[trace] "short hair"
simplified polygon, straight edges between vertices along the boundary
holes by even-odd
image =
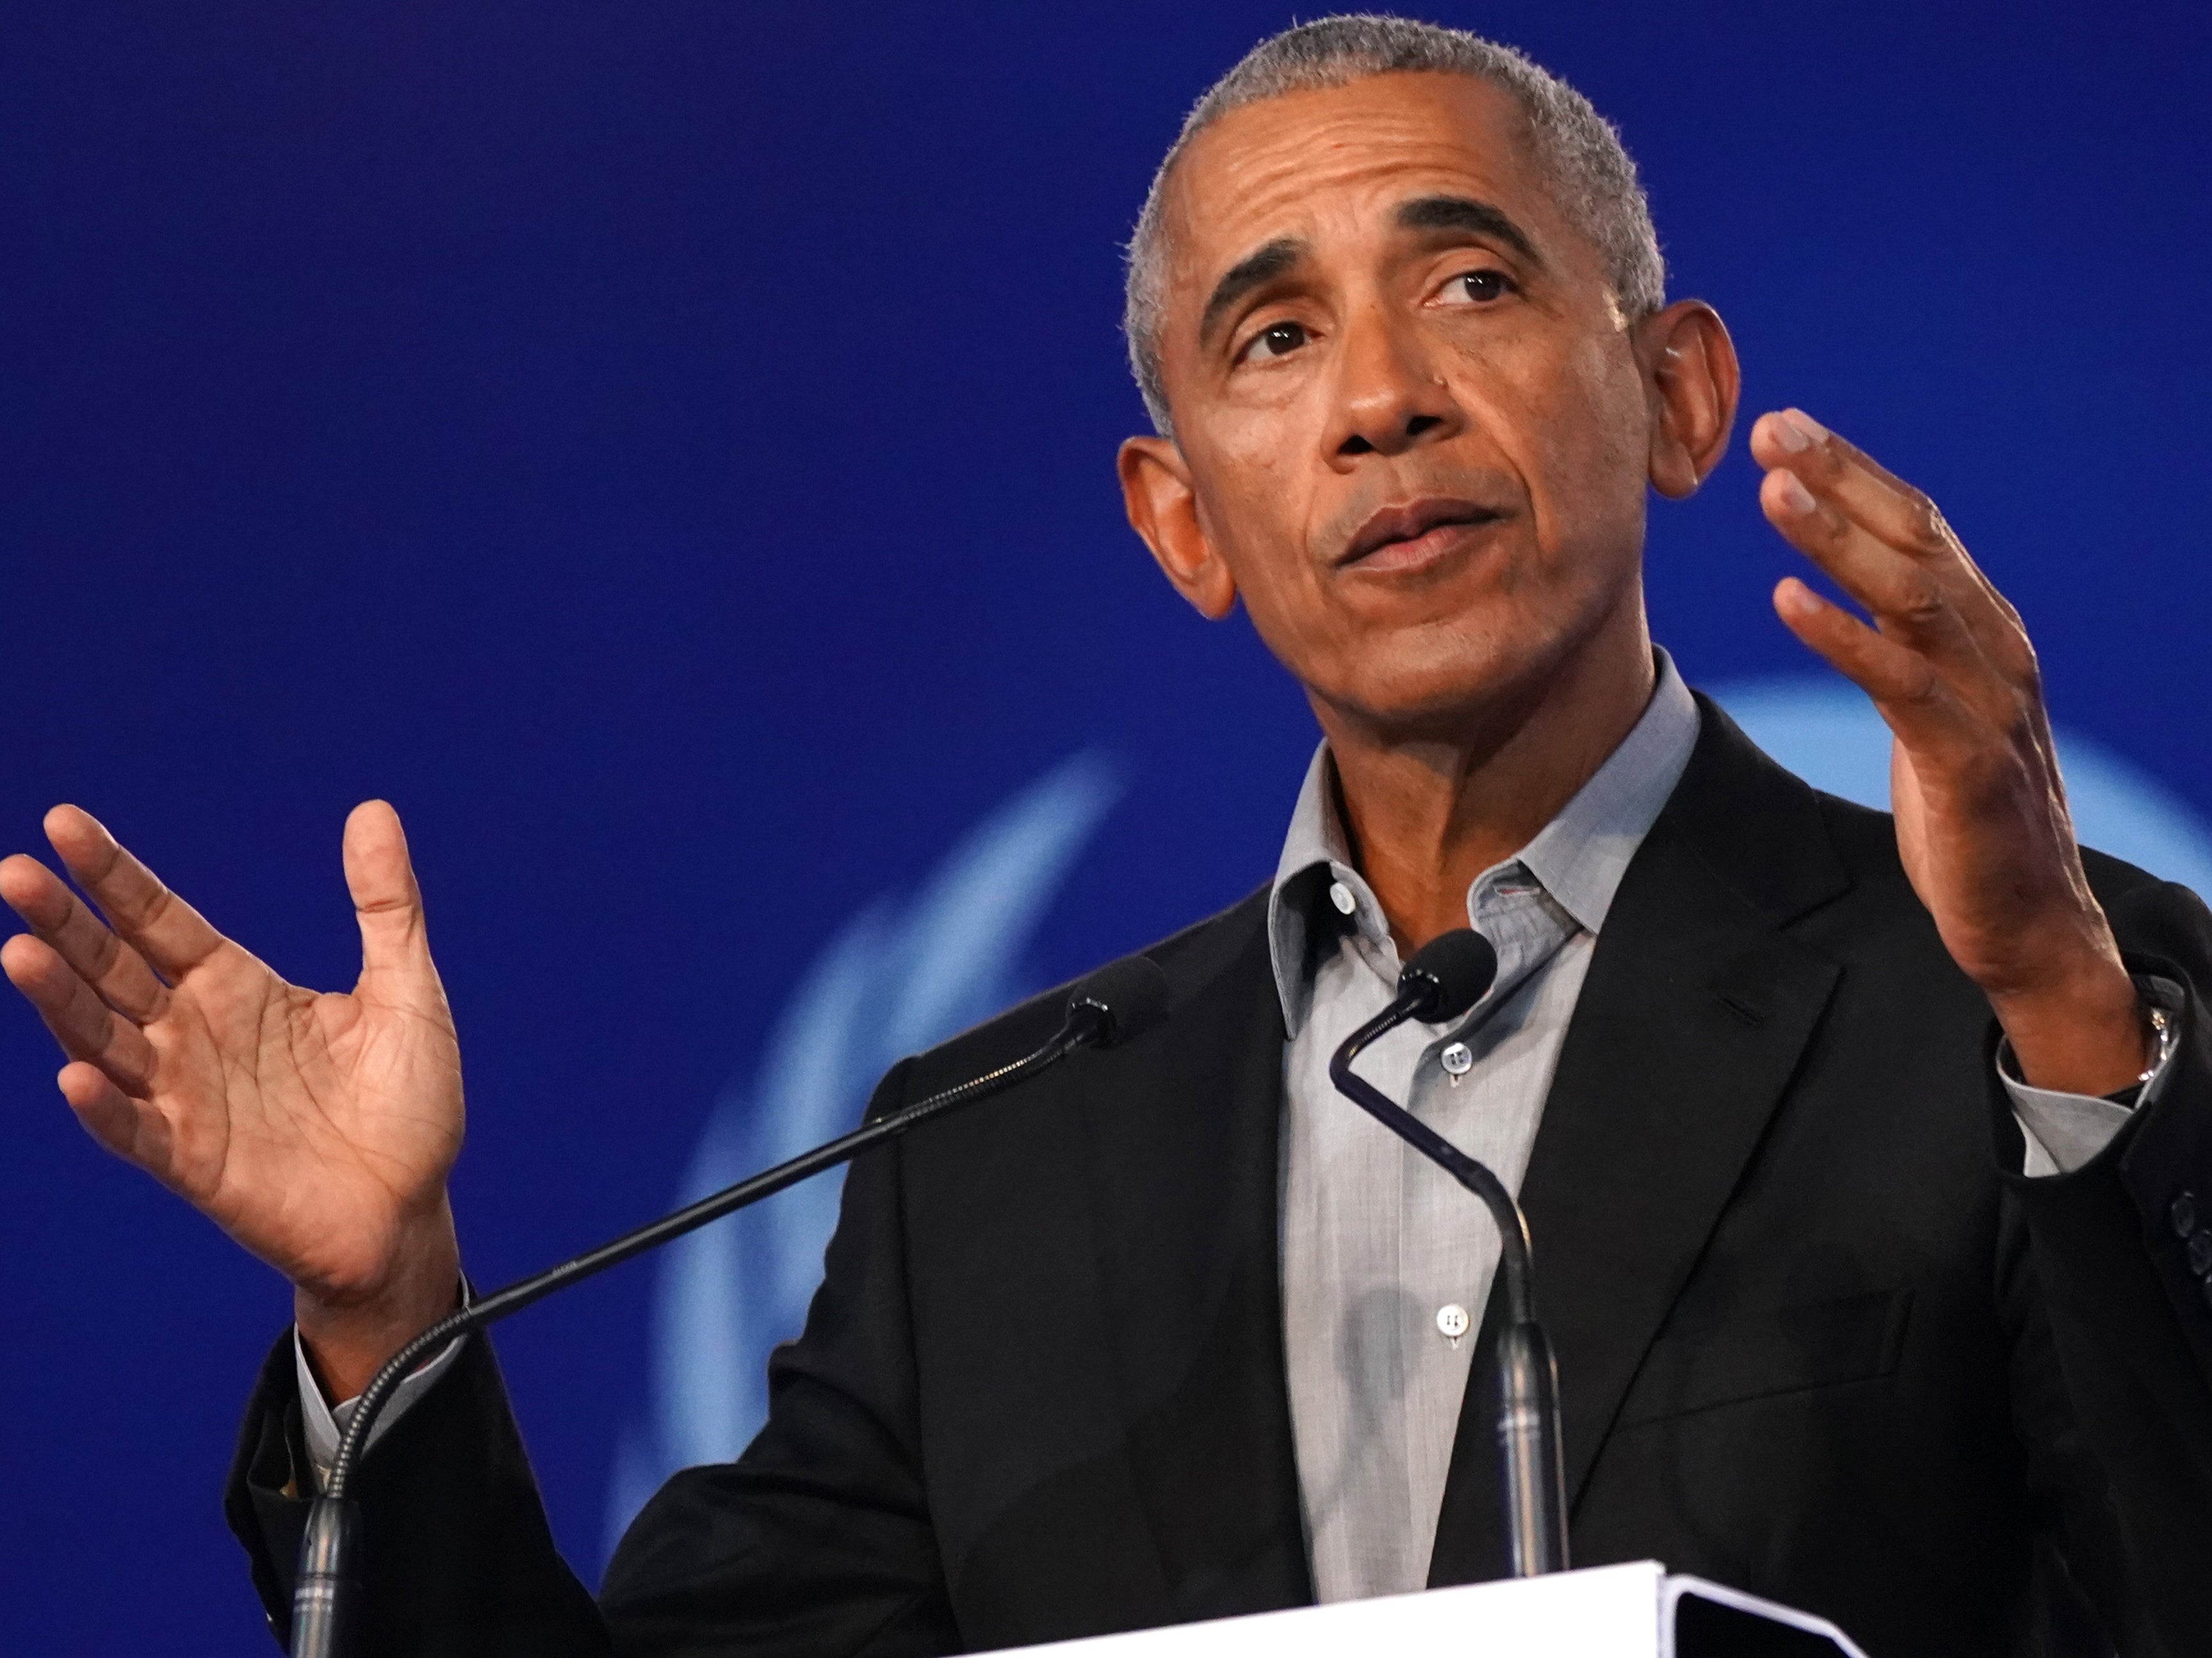
[[[1165,190],[1176,164],[1198,135],[1236,109],[1295,92],[1333,88],[1376,76],[1413,72],[1462,74],[1487,81],[1514,96],[1527,119],[1534,148],[1565,216],[1600,252],[1617,301],[1632,320],[1652,313],[1664,304],[1664,266],[1646,196],[1617,131],[1580,93],[1519,52],[1474,33],[1393,16],[1362,14],[1334,15],[1291,28],[1256,45],[1198,100],[1155,173],[1127,252],[1123,323],[1131,367],[1155,428],[1163,436],[1174,436],[1161,370],[1159,343],[1165,281],[1164,228]]]

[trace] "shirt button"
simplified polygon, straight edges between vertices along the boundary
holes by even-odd
[[[1465,1309],[1457,1303],[1449,1303],[1440,1309],[1436,1316],[1436,1324],[1441,1333],[1455,1343],[1467,1333],[1470,1324],[1469,1317]]]
[[[2197,1207],[2193,1193],[2185,1189],[2173,1199],[2169,1210],[2169,1222],[2176,1236],[2185,1240],[2197,1230]]]
[[[1347,916],[1352,914],[1357,907],[1357,899],[1347,885],[1341,882],[1333,882],[1329,889],[1329,896],[1334,906],[1341,914]]]
[[[1464,1042],[1454,1042],[1444,1048],[1440,1056],[1440,1062],[1444,1071],[1454,1078],[1463,1077],[1471,1068],[1474,1062],[1471,1051]]]

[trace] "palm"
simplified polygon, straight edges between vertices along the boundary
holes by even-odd
[[[457,1046],[441,1001],[428,1013],[376,1003],[365,993],[319,995],[287,984],[241,950],[230,946],[178,982],[167,1015],[146,1030],[159,1056],[147,1100],[155,1122],[139,1162],[294,1281],[329,1293],[362,1281],[388,1255],[399,1217],[418,1206],[450,1167],[460,1138],[461,1116]],[[270,1194],[312,1193],[313,1202],[270,1201]]]
[[[314,1297],[338,1301],[374,1292],[392,1265],[404,1229],[443,1201],[444,1180],[459,1148],[463,1118],[458,1050],[450,1014],[428,951],[404,847],[388,808],[364,808],[348,826],[347,872],[362,920],[365,970],[351,994],[320,994],[290,985],[174,898],[88,817],[62,809],[49,823],[58,852],[114,924],[112,932],[42,866],[21,858],[0,867],[0,888],[36,935],[9,941],[4,964],[70,1054],[62,1090],[94,1138],[194,1203],[241,1243]]]

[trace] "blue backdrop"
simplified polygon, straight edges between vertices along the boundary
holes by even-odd
[[[75,3],[0,14],[0,844],[32,846],[44,806],[71,799],[98,812],[222,926],[298,981],[349,984],[358,961],[336,852],[346,807],[381,793],[407,817],[466,1052],[471,1121],[458,1188],[465,1252],[479,1282],[514,1277],[843,1120],[895,1053],[1231,901],[1266,875],[1313,735],[1299,698],[1239,622],[1211,629],[1182,610],[1121,524],[1110,451],[1141,419],[1116,337],[1119,243],[1182,107],[1285,10],[1267,4],[799,8],[733,3]],[[1678,291],[1714,300],[1736,331],[1753,409],[1796,401],[1934,492],[2038,638],[2090,835],[2181,876],[2207,866],[2204,466],[2212,386],[2212,111],[2203,8],[1498,3],[1431,9],[1531,50],[1617,118],[1646,171]],[[288,1314],[283,1286],[164,1193],[102,1157],[58,1102],[45,1035],[22,1007],[0,1008],[0,1624],[18,1651],[267,1650],[216,1498],[246,1382]],[[635,1266],[509,1326],[500,1344],[562,1544],[593,1575],[611,1523],[672,1461],[724,1453],[749,1430],[759,1345],[789,1329],[817,1267],[826,1187],[655,1266]],[[1792,558],[1762,524],[1740,451],[1692,504],[1655,509],[1650,557],[1656,626],[1694,683],[1725,687],[1762,736],[1838,787],[1879,793],[1879,745],[1770,616],[1765,593]]]

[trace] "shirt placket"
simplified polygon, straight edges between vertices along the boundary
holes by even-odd
[[[1492,1222],[1475,1199],[1407,1148],[1401,1200],[1401,1281],[1416,1291],[1408,1311],[1417,1326],[1406,1333],[1412,1387],[1432,1396],[1428,1410],[1407,1412],[1408,1466],[1432,1460],[1437,1448],[1423,1439],[1440,1422],[1456,1422],[1452,1402],[1463,1391],[1474,1337],[1499,1250]],[[1498,969],[1492,988],[1461,1022],[1435,1035],[1416,1060],[1407,1102],[1415,1115],[1469,1154],[1488,1163],[1498,1159],[1485,1128],[1484,1034],[1498,1012],[1557,951],[1567,936],[1532,874],[1517,864],[1485,877],[1469,897],[1470,921],[1498,950]]]

